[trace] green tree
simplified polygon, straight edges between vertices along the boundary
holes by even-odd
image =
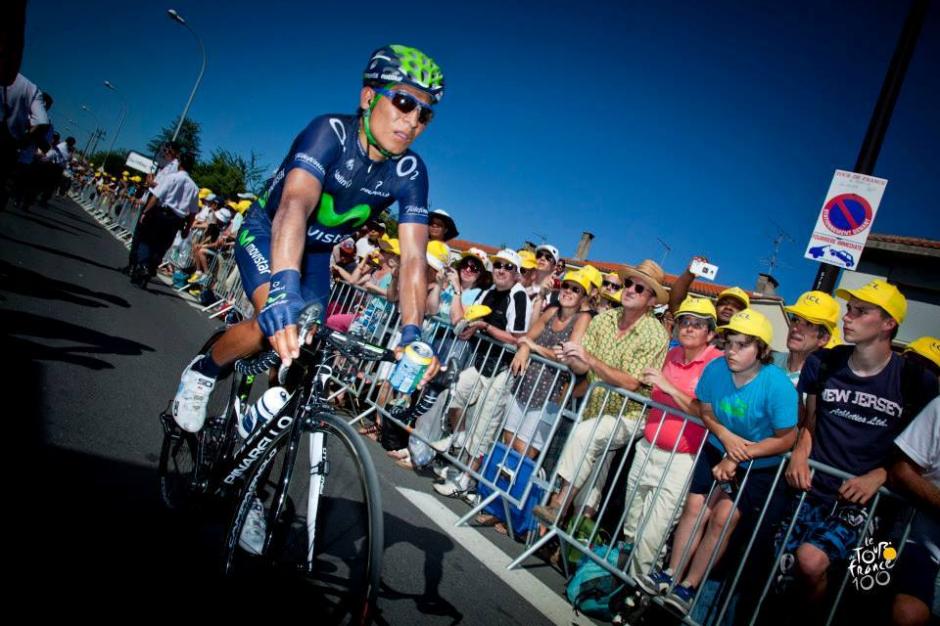
[[[191,154],[195,160],[199,159],[201,142],[200,135],[201,129],[200,124],[190,118],[186,118],[183,123],[176,140],[183,151]],[[176,117],[170,125],[165,127],[146,145],[151,154],[157,156],[162,145],[170,141],[179,121],[179,117]]]
[[[209,188],[215,193],[231,198],[237,194],[250,190],[257,193],[265,168],[258,164],[258,157],[252,152],[248,159],[229,151],[222,149],[218,149],[213,152],[209,161],[197,164],[192,173],[194,181],[201,187]]]

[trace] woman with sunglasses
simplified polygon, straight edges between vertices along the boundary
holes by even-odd
[[[250,207],[238,235],[235,256],[243,285],[255,309],[255,317],[228,329],[205,357],[196,357],[185,370],[173,405],[173,418],[186,431],[197,432],[204,423],[209,396],[222,369],[237,359],[260,351],[267,339],[286,365],[300,354],[297,318],[306,303],[326,304],[330,288],[329,263],[332,247],[397,202],[400,246],[402,348],[420,339],[427,297],[426,250],[428,235],[428,172],[422,160],[409,146],[425,131],[444,92],[444,77],[438,65],[420,50],[400,45],[387,45],[373,52],[366,66],[356,115],[325,115],[315,118],[295,139],[266,191]],[[439,366],[435,359],[423,382],[434,376]]]

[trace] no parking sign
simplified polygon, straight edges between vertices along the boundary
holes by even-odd
[[[843,170],[836,170],[805,254],[805,258],[838,266],[845,269],[854,270],[858,264],[888,180]]]

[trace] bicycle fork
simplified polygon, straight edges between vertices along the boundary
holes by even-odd
[[[325,477],[328,472],[328,464],[325,446],[325,433],[321,431],[316,431],[309,434],[309,449],[310,471],[307,504],[307,514],[306,518],[308,543],[306,564],[309,572],[313,570],[314,553],[318,507]]]

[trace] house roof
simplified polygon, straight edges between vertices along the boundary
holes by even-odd
[[[909,254],[929,256],[940,256],[940,241],[927,239],[894,235],[871,233],[867,241],[866,246],[876,249],[887,250]]]

